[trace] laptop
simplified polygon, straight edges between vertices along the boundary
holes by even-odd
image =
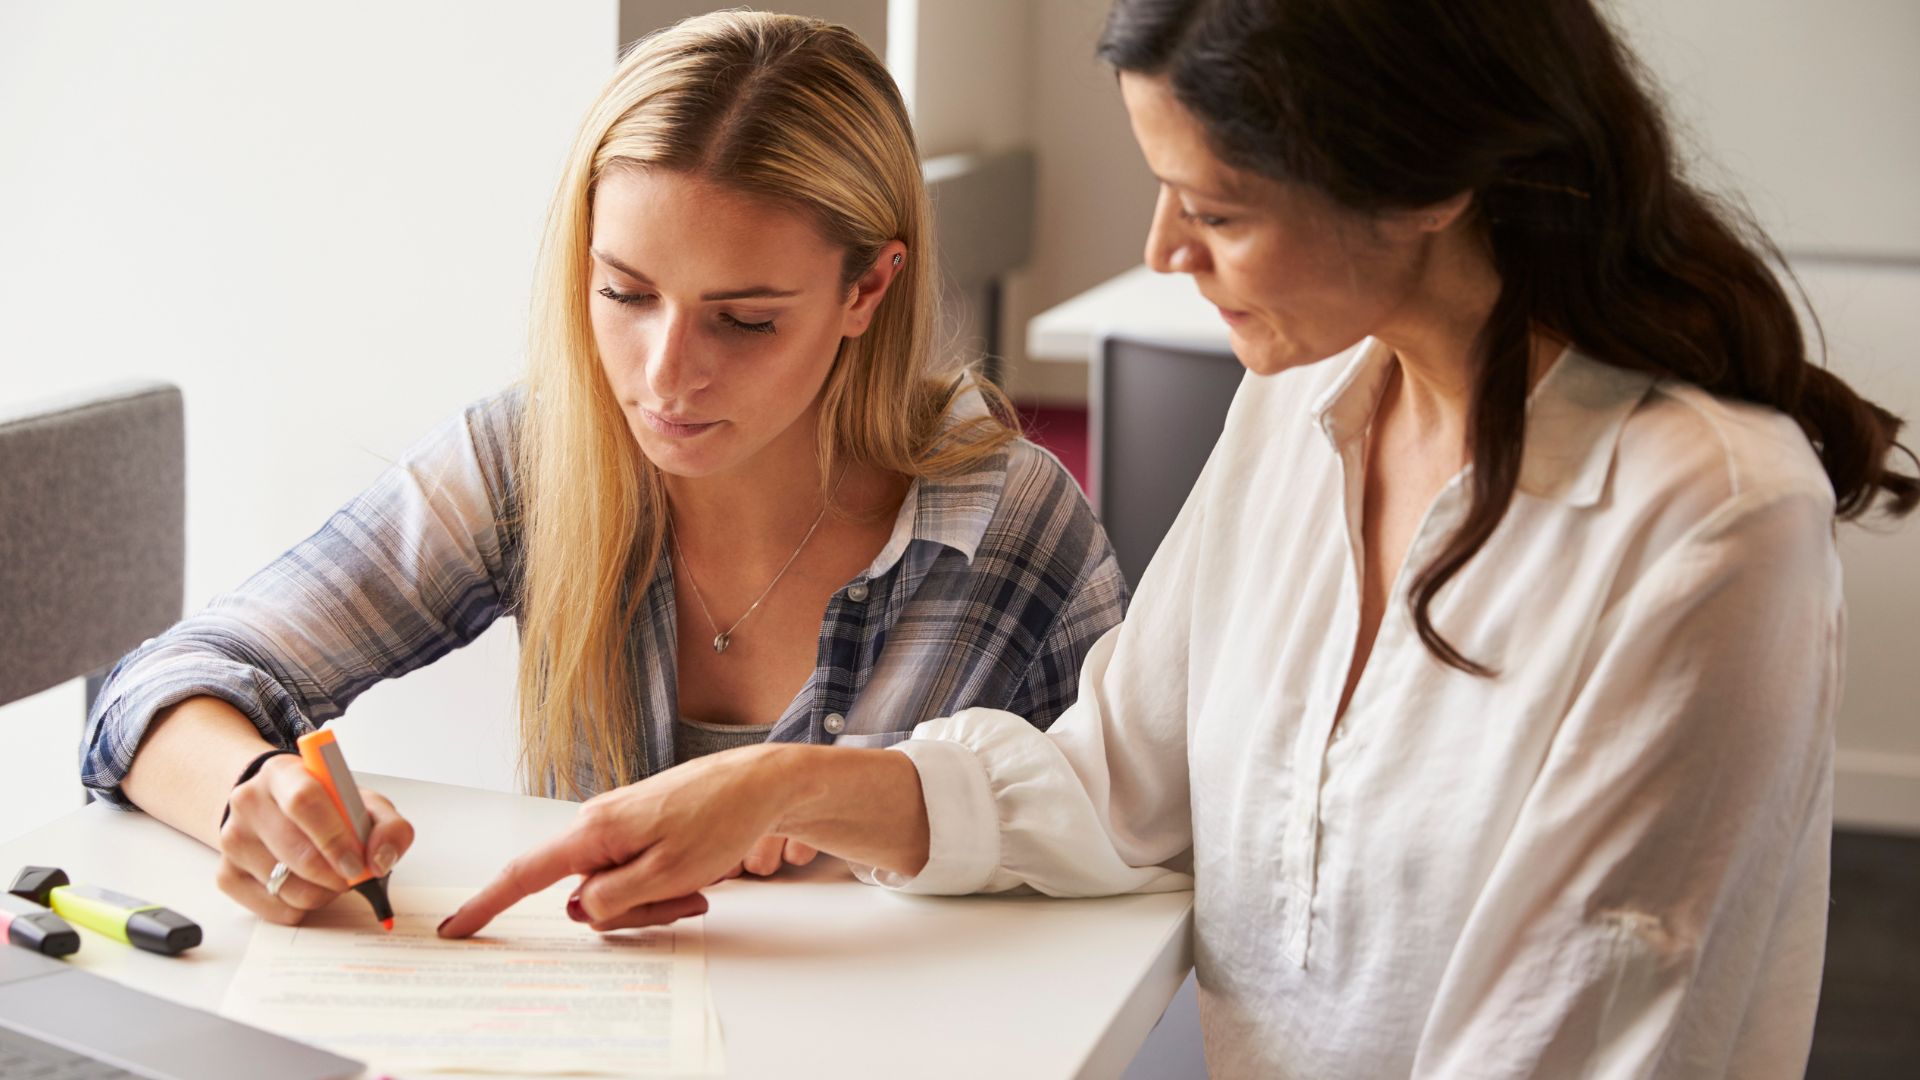
[[[46,1076],[77,1080],[255,1080],[268,1076],[281,1080],[346,1080],[364,1072],[362,1063],[125,986],[0,940],[0,1076]]]

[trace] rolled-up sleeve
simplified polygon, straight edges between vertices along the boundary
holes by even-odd
[[[123,658],[110,673],[91,711],[81,747],[83,784],[96,796],[118,807],[130,806],[120,788],[149,725],[158,711],[193,696],[216,696],[246,714],[264,738],[282,746],[342,713],[355,697],[378,681],[417,669],[479,636],[509,605],[510,554],[500,522],[511,515],[510,435],[521,394],[510,392],[476,404],[435,430],[314,533],[239,586]]]

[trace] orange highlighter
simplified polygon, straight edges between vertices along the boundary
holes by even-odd
[[[300,736],[297,742],[304,767],[327,791],[334,805],[362,845],[363,863],[366,859],[364,848],[371,830],[371,821],[333,732],[323,729]],[[391,932],[393,925],[393,911],[385,888],[386,878],[377,877],[368,871],[349,885],[367,899],[384,928]]]

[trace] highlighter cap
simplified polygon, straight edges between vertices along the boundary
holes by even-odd
[[[44,906],[50,906],[52,889],[70,885],[70,879],[61,869],[52,867],[26,866],[19,872],[8,890],[11,894]]]
[[[168,908],[150,908],[133,913],[127,922],[126,930],[129,942],[145,950],[166,955],[176,955],[201,943],[203,935],[201,927],[186,917]]]
[[[80,949],[79,935],[66,921],[50,909],[10,894],[0,893],[0,926],[5,928],[4,939],[14,944],[54,958],[69,955]]]
[[[41,914],[16,916],[8,924],[8,936],[11,943],[51,957],[64,957],[78,951],[81,943],[77,931],[50,910]]]

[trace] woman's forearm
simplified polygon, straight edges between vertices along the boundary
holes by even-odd
[[[186,699],[159,712],[151,722],[121,787],[126,796],[145,812],[209,846],[218,846],[221,815],[235,778],[253,757],[272,748],[246,716],[222,699],[204,696]]]
[[[929,825],[918,771],[910,758],[895,751],[791,745],[769,759],[776,782],[787,792],[786,810],[775,831],[842,858],[911,876],[919,874],[929,856]]]

